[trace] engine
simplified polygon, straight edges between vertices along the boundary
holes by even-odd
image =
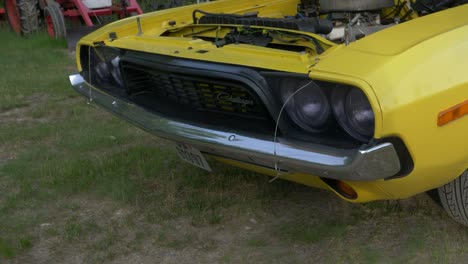
[[[279,18],[259,17],[257,12],[242,14],[208,13],[198,9],[193,12],[194,24],[237,24],[245,26],[259,26],[290,29],[318,34],[336,43],[349,43],[374,33],[416,17],[425,15],[446,9],[455,6],[468,3],[468,0],[444,0],[440,1],[432,0],[401,0],[397,1],[391,0],[301,0],[296,15]],[[262,44],[266,45],[267,40],[251,41],[252,35],[246,43],[257,44]],[[238,37],[227,42],[241,42],[246,41]],[[203,16],[196,16],[199,14]]]
[[[384,29],[406,21],[414,17],[421,16],[447,9],[456,6],[468,3],[468,0],[444,0],[440,1],[432,0],[399,0],[396,5],[394,0],[301,0],[301,4],[299,12],[306,17],[317,17],[325,15],[327,20],[331,20],[333,24],[333,28],[330,33],[323,35],[328,39],[335,42],[344,42],[348,43]]]
[[[394,0],[320,0],[320,9],[324,12],[353,12],[357,11],[378,10],[384,8],[392,7],[394,4]]]
[[[307,17],[312,16],[314,17],[326,14],[326,19],[332,21],[333,25],[331,32],[322,35],[328,39],[335,42],[344,42],[348,43],[389,27],[396,24],[396,21],[388,21],[384,24],[382,20],[382,9],[386,8],[390,8],[394,6],[394,0],[322,0],[318,1],[310,0],[302,0],[299,12]]]

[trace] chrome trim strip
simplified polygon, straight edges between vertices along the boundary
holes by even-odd
[[[281,171],[305,173],[332,179],[354,181],[370,181],[388,178],[398,173],[401,167],[397,153],[392,143],[383,143],[369,148],[351,150],[334,148],[320,145],[277,138],[276,155],[274,153],[274,144],[272,138],[215,130],[204,127],[191,125],[168,119],[146,110],[136,105],[108,94],[86,83],[80,74],[68,76],[72,86],[76,91],[102,107],[120,117],[157,136],[179,142],[183,142],[194,146],[203,152],[250,163],[274,169],[276,160]]]

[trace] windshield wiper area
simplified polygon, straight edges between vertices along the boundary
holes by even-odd
[[[214,44],[218,47],[222,47],[229,44],[247,44],[265,47],[272,42],[273,38],[269,36],[262,30],[247,30],[249,29],[241,30],[236,29],[238,28],[233,28],[230,32],[220,39],[216,38]]]
[[[275,28],[280,28],[318,34],[329,34],[332,30],[334,26],[332,20],[324,19],[317,17],[312,17],[296,16],[298,17],[289,16],[282,18],[258,17],[258,12],[241,15],[237,14],[214,13],[210,13],[197,9],[192,12],[193,20],[193,24],[204,25],[210,24],[225,25],[234,25],[255,26]],[[204,14],[199,18],[197,17],[197,13]]]
[[[248,26],[231,28],[230,32],[226,34],[223,38],[216,37],[213,43],[219,48],[231,44],[246,44],[265,47],[273,45],[286,45],[294,47],[301,47],[308,46],[314,50],[318,54],[323,53],[324,49],[316,39],[307,35],[297,34],[289,32],[285,32],[278,30],[263,29],[257,28],[252,28]]]

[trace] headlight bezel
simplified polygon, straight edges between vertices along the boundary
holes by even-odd
[[[125,90],[125,86],[121,71],[120,60],[125,53],[125,50],[107,46],[88,46],[84,45],[80,47],[80,62],[82,70],[82,74],[88,83],[107,89],[116,90],[114,89]]]
[[[368,142],[374,137],[375,131],[375,112],[368,98],[362,90],[356,87],[347,86],[345,87],[338,87],[332,91],[331,96],[331,103],[335,118],[339,125],[343,129],[352,137],[362,142]],[[357,118],[356,113],[351,113],[352,111],[349,107],[349,99],[353,95],[361,96],[362,102],[365,104],[360,106],[366,108],[369,113],[370,111],[372,120],[371,121],[370,128],[366,129],[362,127],[362,124],[358,124],[359,121],[354,119]]]
[[[312,82],[321,89],[323,93],[327,98],[330,108],[331,116],[326,125],[321,129],[315,130],[315,131],[303,129],[290,114],[291,111],[285,111],[288,121],[303,132],[300,133],[312,135],[316,138],[333,136],[331,137],[349,138],[360,144],[369,142],[374,138],[376,125],[376,111],[369,98],[362,88],[357,86],[344,83],[318,80],[311,79],[305,75],[301,76],[293,75],[290,77],[283,75],[274,76],[273,74],[269,74],[267,77],[271,80],[268,81],[275,91],[281,106],[285,103],[282,93],[282,89],[288,89],[287,87],[280,85],[280,82],[278,78],[294,78],[302,80],[296,82],[301,83],[308,82],[306,81]],[[372,115],[372,127],[368,133],[357,132],[355,128],[348,117],[350,113],[343,108],[345,108],[342,103],[338,104],[336,102],[336,98],[332,98],[344,94],[345,96],[350,92],[365,96],[362,101],[364,101],[367,108],[366,109],[371,111]],[[342,136],[336,131],[338,130],[342,131]],[[286,117],[281,117],[282,119]]]
[[[328,98],[325,92],[314,82],[310,80],[290,79],[283,79],[282,82],[286,87],[282,85],[280,93],[281,95],[281,100],[284,105],[285,110],[291,120],[302,129],[311,133],[319,133],[328,129],[332,116],[332,112]],[[311,120],[311,115],[317,115],[317,120]],[[307,113],[306,108],[315,112],[316,113]]]

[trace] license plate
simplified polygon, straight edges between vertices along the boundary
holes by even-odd
[[[211,172],[212,171],[209,165],[204,157],[199,150],[189,145],[184,144],[180,143],[176,143],[175,147],[179,157],[183,160],[193,165]]]

